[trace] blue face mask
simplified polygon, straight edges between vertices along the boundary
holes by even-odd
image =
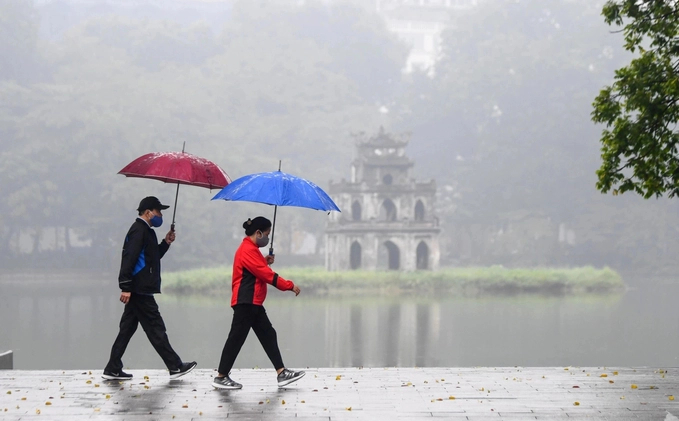
[[[160,216],[154,215],[150,220],[150,222],[151,226],[155,227],[159,227],[161,226],[163,222],[163,218]]]

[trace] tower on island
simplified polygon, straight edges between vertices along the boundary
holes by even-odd
[[[436,189],[435,181],[417,182],[413,177],[414,162],[405,155],[405,148],[409,140],[408,134],[396,135],[388,134],[382,129],[374,136],[356,135],[357,156],[352,164],[350,181],[330,182],[329,195],[344,212],[331,214],[326,231],[326,268],[331,271],[358,269],[371,270],[434,270],[438,268],[440,256],[438,220],[434,213],[434,205]]]

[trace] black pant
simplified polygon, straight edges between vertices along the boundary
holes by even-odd
[[[139,322],[152,345],[163,360],[168,369],[178,369],[183,362],[170,345],[166,332],[165,325],[159,311],[157,303],[152,295],[141,295],[133,293],[125,307],[120,323],[120,331],[112,347],[110,359],[104,370],[118,373],[123,367],[122,357],[130,340],[137,329]]]
[[[233,307],[234,314],[230,331],[222,353],[218,371],[221,374],[227,375],[230,371],[241,348],[244,343],[251,328],[253,329],[271,362],[276,370],[284,368],[284,366],[277,342],[277,334],[270,321],[263,306],[248,304],[238,304]]]

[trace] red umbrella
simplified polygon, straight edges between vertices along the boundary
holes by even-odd
[[[224,170],[214,163],[206,159],[182,151],[182,152],[148,153],[137,158],[117,173],[130,177],[148,178],[170,183],[177,183],[177,188],[171,228],[174,231],[179,184],[183,184],[213,189],[220,189],[229,184],[231,180]]]

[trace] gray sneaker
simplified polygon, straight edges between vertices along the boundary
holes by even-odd
[[[214,377],[212,385],[213,387],[219,389],[226,389],[233,390],[242,388],[242,384],[236,382],[229,377],[229,375],[222,377]]]
[[[305,371],[292,371],[284,368],[282,372],[277,375],[278,387],[282,387],[294,382],[300,379],[305,375]]]

